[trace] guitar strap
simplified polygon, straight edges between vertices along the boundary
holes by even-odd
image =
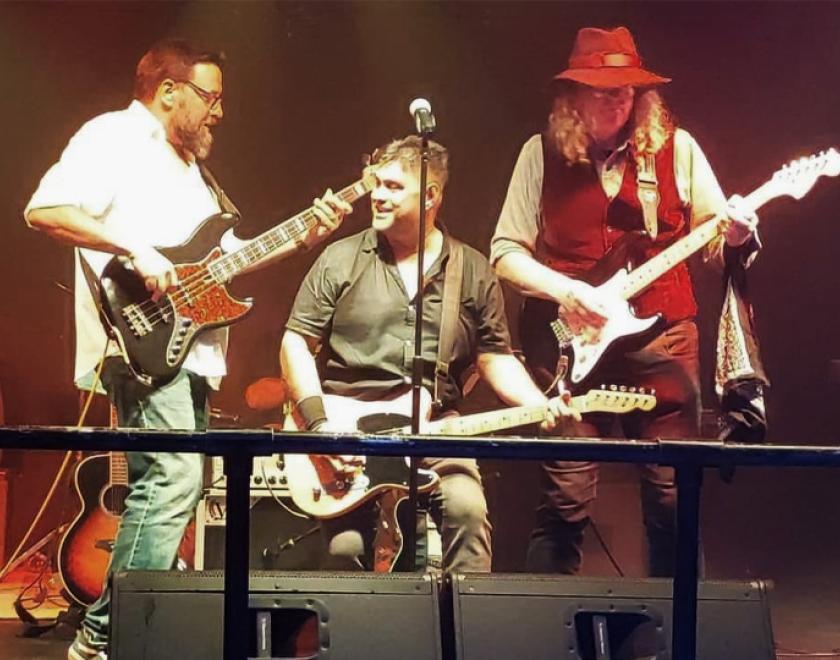
[[[433,404],[438,410],[441,406],[440,394],[449,375],[449,369],[452,358],[461,304],[461,292],[463,276],[463,246],[459,241],[447,236],[450,254],[447,261],[441,310],[441,319],[437,358],[435,372]]]
[[[210,189],[214,192],[220,207],[223,212],[234,214],[238,217],[242,217],[236,206],[220,186],[216,178],[204,163],[199,163],[199,169],[203,179]]]
[[[655,164],[655,154],[646,153],[637,162],[637,194],[642,210],[645,228],[651,240],[655,240],[658,232],[657,210],[660,199]]]

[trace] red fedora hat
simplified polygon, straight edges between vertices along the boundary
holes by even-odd
[[[578,31],[572,52],[569,59],[569,67],[555,76],[553,80],[568,80],[594,87],[607,88],[626,86],[650,86],[670,82],[670,78],[660,76],[643,68],[643,64],[630,31],[624,27],[619,27],[612,30],[605,30],[597,28],[583,28]]]

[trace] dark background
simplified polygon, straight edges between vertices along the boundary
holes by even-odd
[[[663,91],[679,122],[701,143],[727,194],[750,192],[786,161],[839,143],[840,6],[832,3],[652,3],[444,3],[284,3],[66,3],[0,4],[0,120],[3,148],[0,163],[0,217],[4,223],[0,269],[5,294],[0,310],[0,377],[7,424],[73,424],[78,414],[72,372],[72,251],[26,228],[20,213],[40,178],[78,127],[96,114],[128,105],[135,63],[153,40],[178,34],[226,51],[224,122],[218,129],[210,166],[243,213],[239,236],[251,237],[305,207],[328,186],[344,186],[358,175],[361,154],[412,129],[407,106],[416,95],[431,99],[439,125],[438,139],[451,150],[451,179],[443,212],[453,233],[486,253],[517,151],[528,136],[541,129],[548,111],[543,89],[552,75],[563,68],[578,27],[628,25],[649,68],[674,79]],[[750,275],[759,332],[772,387],[768,399],[771,441],[788,444],[835,443],[838,386],[830,380],[830,361],[837,355],[836,272],[840,181],[821,180],[803,201],[779,200],[761,210],[763,250]],[[725,490],[711,477],[706,510],[711,570],[735,575],[774,569],[761,561],[769,542],[761,535],[781,532],[780,522],[799,525],[796,536],[818,535],[820,548],[836,548],[833,472],[745,471],[733,489]],[[229,375],[215,403],[231,414],[244,411],[243,389],[258,377],[277,375],[277,352],[285,318],[300,280],[318,250],[236,280],[234,290],[257,299],[254,313],[232,332]],[[533,504],[533,466],[489,462],[489,487],[497,526],[497,564],[508,569],[518,567],[531,519],[518,509]],[[54,462],[27,453],[5,457],[13,471],[13,502],[20,502],[8,534],[14,541],[51,480]],[[714,274],[697,279],[701,302],[706,406],[712,408],[711,359],[720,283]],[[639,545],[636,512],[602,503],[604,527],[619,551]],[[366,203],[359,203],[338,236],[360,231],[370,219]],[[635,486],[623,470],[612,470],[601,499]],[[740,555],[738,535],[758,540]],[[487,392],[479,392],[479,405],[496,405]],[[626,549],[628,565],[638,564],[638,551]]]

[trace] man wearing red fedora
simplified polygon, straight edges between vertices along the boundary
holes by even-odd
[[[491,246],[491,259],[498,274],[526,296],[525,310],[549,307],[549,321],[559,310],[572,335],[598,338],[618,300],[618,295],[584,282],[585,275],[615,247],[625,246],[634,235],[645,236],[635,249],[635,264],[644,263],[706,220],[724,217],[726,230],[706,248],[706,260],[738,259],[747,264],[757,248],[755,214],[737,197],[728,203],[703,152],[688,132],[677,128],[657,89],[670,80],[645,68],[629,31],[623,27],[613,29],[583,28],[578,32],[567,69],[554,76],[553,105],[546,130],[525,142],[515,166]],[[606,382],[655,389],[658,403],[652,411],[631,413],[617,417],[624,436],[634,438],[699,437],[700,394],[696,303],[686,263],[681,261],[629,300],[637,318],[660,315],[663,323],[634,344],[607,350],[588,378],[577,385]],[[553,460],[543,465],[542,496],[527,555],[528,571],[574,573],[580,569],[582,541],[597,483],[596,464]],[[649,575],[672,576],[674,567],[676,490],[672,467],[640,464],[642,509],[649,550]],[[564,426],[564,436],[609,437],[615,426],[614,416],[594,412]],[[540,362],[541,342],[558,343],[549,331],[547,338],[532,330],[549,326],[523,315],[522,344],[531,362]],[[543,365],[552,376],[562,364]]]

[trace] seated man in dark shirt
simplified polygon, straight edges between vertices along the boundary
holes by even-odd
[[[451,238],[436,221],[448,176],[448,154],[444,146],[431,142],[427,188],[421,192],[419,179],[420,139],[409,137],[384,146],[374,154],[375,187],[372,193],[372,227],[329,246],[320,256],[302,283],[287,324],[280,352],[281,365],[304,425],[310,430],[345,432],[355,430],[355,420],[329,418],[321,396],[326,393],[367,400],[390,401],[410,391],[413,346],[420,204],[426,204],[425,278],[422,355],[424,367],[423,384],[430,389],[434,381],[446,268],[455,244],[462,250],[462,281],[459,309],[448,374],[438,391],[439,413],[451,413],[462,394],[460,377],[473,364],[502,400],[511,405],[546,405],[548,413],[542,427],[552,430],[564,414],[572,414],[562,397],[546,399],[511,350],[501,288],[485,256]],[[490,571],[491,547],[487,507],[475,459],[423,459],[423,466],[440,474],[440,485],[430,498],[430,512],[441,533],[444,570],[464,572]],[[323,522],[330,553],[337,567],[359,566],[369,555],[376,530],[372,506],[363,506],[347,515]],[[337,456],[331,459],[350,472],[362,462],[361,457]],[[313,352],[319,345],[320,378]]]

